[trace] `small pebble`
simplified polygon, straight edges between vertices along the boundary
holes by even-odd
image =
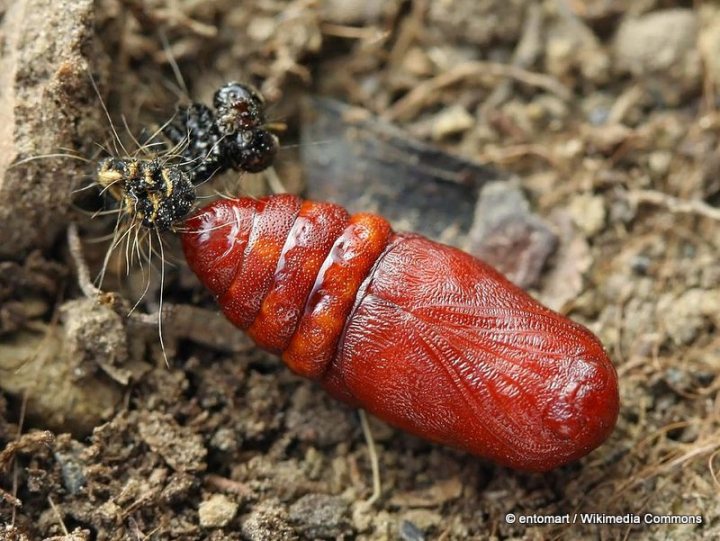
[[[307,494],[290,506],[289,513],[291,521],[297,524],[308,538],[333,538],[346,535],[350,529],[348,517],[349,504],[343,498],[321,494]]]
[[[365,0],[361,2],[341,0],[323,0],[321,3],[321,10],[323,19],[335,24],[346,25],[366,26],[380,21],[386,13],[395,11],[400,4],[399,0]]]
[[[671,153],[664,151],[655,151],[650,154],[648,158],[648,167],[653,174],[657,176],[663,176],[667,174],[669,170],[672,159]]]
[[[698,29],[697,17],[690,9],[669,9],[649,13],[637,18],[628,18],[620,27],[614,40],[614,48],[617,59],[621,66],[636,74],[642,74],[651,71],[670,69],[675,63],[682,61],[685,54],[695,49]]]
[[[428,77],[432,75],[433,71],[433,66],[431,61],[425,52],[420,47],[413,47],[405,54],[402,63],[403,69],[413,75],[424,77]]]
[[[573,198],[568,205],[568,209],[572,217],[573,221],[583,232],[586,236],[591,237],[597,234],[603,229],[606,219],[606,214],[605,203],[603,197],[590,194],[581,194]]]
[[[432,138],[437,141],[441,140],[447,137],[466,131],[474,126],[476,120],[468,112],[465,108],[459,105],[455,105],[445,109],[436,116],[433,123],[432,134]]]
[[[236,515],[238,508],[238,504],[229,499],[228,497],[222,494],[214,494],[207,500],[201,503],[198,510],[200,525],[205,528],[220,528],[226,526]]]
[[[406,520],[403,520],[400,525],[399,532],[400,539],[403,541],[424,541],[425,537],[423,531],[411,522]]]
[[[528,202],[520,189],[507,182],[495,182],[483,187],[475,212],[475,220],[468,236],[468,251],[499,270],[518,286],[528,288],[537,284],[547,260],[557,247],[557,236],[544,221],[530,210]]]
[[[415,526],[419,531],[426,531],[443,523],[443,516],[439,513],[429,509],[411,509],[403,514],[404,521],[408,522]]]
[[[284,507],[276,500],[271,498],[261,502],[254,507],[251,513],[243,518],[242,522],[241,531],[243,538],[249,541],[284,541],[297,540],[297,536],[288,522],[287,514]]]
[[[188,427],[180,426],[171,415],[158,412],[143,412],[138,424],[138,430],[141,438],[150,448],[154,452],[160,455],[174,470],[183,472],[192,471],[203,471],[206,467],[205,462],[207,451],[200,435],[191,431]]]
[[[699,30],[698,17],[692,9],[668,9],[655,11],[636,18],[626,19],[619,28],[613,43],[615,66],[620,72],[629,72],[638,77],[644,77],[644,85],[651,96],[660,98],[664,103],[671,105],[679,104],[685,95],[699,92],[703,73],[701,58],[697,45]]]

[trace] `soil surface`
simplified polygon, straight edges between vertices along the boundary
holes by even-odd
[[[710,2],[542,0],[366,1],[102,0],[89,2],[19,0],[3,10],[0,117],[0,540],[233,540],[352,539],[366,540],[561,539],[716,539],[720,537],[718,458],[720,437],[720,8]],[[174,232],[143,234],[118,238],[112,197],[100,196],[93,178],[96,161],[106,155],[149,157],[164,151],[147,142],[181,102],[210,102],[215,89],[229,80],[250,81],[263,92],[282,144],[273,171],[257,175],[226,174],[205,186],[205,195],[289,191],[382,213],[399,229],[412,229],[485,258],[546,304],[586,325],[600,337],[619,371],[621,407],[617,428],[606,443],[578,462],[543,475],[516,472],[410,436],[369,418],[383,491],[374,503],[370,451],[358,412],[332,400],[315,384],[298,378],[230,325],[185,265]],[[111,243],[120,240],[111,252],[99,291],[94,285]],[[162,343],[157,330],[162,297]]]

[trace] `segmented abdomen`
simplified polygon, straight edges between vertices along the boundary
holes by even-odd
[[[372,214],[349,215],[342,207],[329,203],[302,201],[296,196],[281,195],[257,200],[248,198],[217,201],[187,222],[191,232],[184,235],[184,245],[189,265],[215,294],[227,318],[245,331],[264,349],[281,354],[287,365],[300,375],[318,379],[329,366],[361,283],[385,248],[392,233],[387,220]]]

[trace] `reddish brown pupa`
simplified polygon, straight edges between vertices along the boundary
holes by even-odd
[[[292,371],[317,381],[334,397],[370,412],[393,425],[430,440],[450,445],[514,468],[533,471],[546,471],[580,458],[602,443],[611,433],[619,411],[616,373],[599,340],[586,328],[546,308],[486,264],[461,251],[414,234],[394,233],[385,218],[371,214],[350,215],[337,204],[304,201],[289,194],[258,199],[244,198],[215,201],[190,218],[182,238],[187,261],[201,280],[216,296],[226,316],[265,349],[280,354]]]

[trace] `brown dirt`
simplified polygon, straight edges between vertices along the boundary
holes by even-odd
[[[105,0],[66,10],[57,3],[26,0],[3,12],[2,149],[0,196],[0,353],[0,539],[210,539],[626,539],[717,539],[719,535],[717,452],[720,447],[720,173],[718,94],[720,79],[720,10],[709,2],[514,0],[316,2]],[[611,353],[620,376],[621,411],[617,429],[604,445],[579,462],[544,475],[520,474],[412,437],[371,419],[383,484],[382,497],[370,508],[364,502],[372,492],[368,450],[356,412],[335,402],[230,329],[185,266],[168,236],[165,302],[173,307],[164,320],[169,367],[165,365],[154,317],[160,292],[156,275],[133,317],[124,317],[144,291],[146,266],[124,273],[124,250],[111,260],[100,303],[84,299],[63,231],[71,219],[79,225],[85,259],[94,274],[108,245],[87,242],[112,231],[113,217],[93,218],[70,205],[73,189],[91,181],[92,164],[41,158],[8,170],[9,162],[61,151],[96,159],[96,143],[111,146],[112,136],[86,71],[91,71],[119,131],[124,135],[123,116],[135,136],[168,118],[179,98],[163,35],[194,99],[207,102],[218,84],[231,79],[255,81],[269,99],[271,117],[288,123],[274,179],[230,176],[213,187],[258,193],[280,183],[293,192],[323,177],[323,162],[307,148],[320,148],[335,167],[328,193],[343,199],[343,182],[352,184],[350,204],[391,214],[397,226],[409,225],[494,259],[546,303],[594,329]],[[346,119],[348,126],[325,141],[307,106],[309,95],[336,98],[356,108]],[[581,524],[581,513],[640,518],[641,524]],[[519,518],[567,514],[579,523],[526,525]],[[646,524],[647,513],[656,518],[701,515],[702,524]],[[359,137],[352,116],[384,138]],[[75,197],[78,208],[98,207],[84,192]],[[417,166],[432,151],[436,172]]]

